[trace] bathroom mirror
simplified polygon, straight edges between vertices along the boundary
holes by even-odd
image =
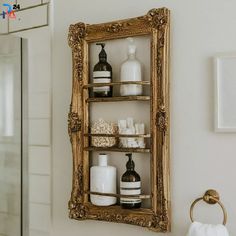
[[[69,218],[80,220],[89,219],[131,224],[146,227],[157,232],[170,232],[170,202],[169,179],[169,89],[168,67],[169,59],[169,30],[170,24],[169,17],[170,11],[165,8],[150,10],[145,16],[100,24],[92,24],[78,23],[70,26],[68,39],[69,45],[72,49],[73,69],[73,78],[72,97],[68,119],[68,130],[72,146],[73,160],[73,181],[71,197],[69,204]],[[90,170],[92,166],[96,165],[98,157],[102,152],[109,155],[109,161],[117,170],[117,192],[96,191],[91,190]],[[141,193],[133,195],[125,194],[119,191],[121,177],[125,170],[126,158],[124,158],[127,153],[132,153],[136,168],[141,178]],[[132,74],[125,81],[121,75],[121,68],[128,55],[134,48],[129,46],[127,40],[130,36],[137,49],[136,56],[142,69],[141,79],[131,80]],[[111,132],[105,129],[100,133],[93,133],[93,124],[102,117],[101,123],[105,122],[104,127],[109,127],[110,122],[117,125],[126,119],[145,127],[145,132],[121,133],[119,127],[117,131]],[[91,196],[106,197],[112,197],[117,199],[115,204],[107,206],[100,206],[91,201]],[[98,61],[98,54],[100,59],[105,59],[111,64],[112,72],[109,68],[97,73],[95,65]],[[124,199],[132,201],[138,201],[142,203],[140,208],[123,209],[120,204]],[[95,145],[93,140],[97,139],[115,140],[113,146]],[[95,96],[93,92],[102,90],[113,91],[107,96]],[[123,86],[130,86],[125,94],[119,89]],[[140,90],[132,91],[133,86],[139,86]],[[135,140],[142,140],[141,144],[135,143]],[[128,144],[121,143],[128,138]],[[101,79],[95,83],[96,78]],[[133,57],[129,59],[134,61]]]

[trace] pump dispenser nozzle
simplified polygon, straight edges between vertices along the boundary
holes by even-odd
[[[105,43],[96,43],[96,45],[100,45],[102,48],[102,50],[105,46]]]
[[[127,170],[134,170],[135,166],[135,164],[133,160],[132,159],[132,153],[129,153],[125,155],[129,158],[129,159],[126,165]]]
[[[127,39],[129,43],[128,48],[128,53],[129,55],[134,54],[135,54],[136,50],[136,45],[134,43],[134,39],[132,37],[128,37]]]
[[[104,48],[105,47],[105,43],[96,43],[96,45],[100,45],[101,46],[101,50],[99,54],[99,61],[105,61],[107,59],[107,55],[106,52]]]

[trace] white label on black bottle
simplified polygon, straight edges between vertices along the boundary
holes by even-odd
[[[123,188],[141,188],[141,181],[133,182],[125,182],[121,181],[120,183],[120,187]]]
[[[96,78],[102,78],[111,77],[111,72],[109,71],[94,71],[93,73],[93,77]]]
[[[111,81],[111,72],[109,71],[94,71],[93,74],[93,83],[110,83]],[[110,86],[104,86],[102,87],[94,87],[93,90],[95,92],[109,92],[110,90]]]
[[[123,195],[131,195],[129,196],[136,195],[140,195],[141,193],[141,181],[135,182],[125,182],[121,181],[120,184],[120,193]],[[141,199],[129,198],[122,198],[121,197],[120,202],[124,204],[127,203],[127,204],[132,203],[140,203],[141,201]]]

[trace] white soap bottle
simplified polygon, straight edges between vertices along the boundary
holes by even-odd
[[[128,49],[128,59],[121,65],[120,76],[120,81],[123,82],[131,81],[134,82],[138,81],[142,81],[142,68],[141,63],[137,60],[135,56],[136,50],[136,46],[134,42],[133,38],[127,38],[129,42]],[[127,85],[121,85],[120,88],[120,95],[123,96],[132,96],[142,95],[142,85],[133,85],[129,84]]]
[[[108,166],[107,163],[108,155],[106,154],[99,154],[98,159],[98,166],[92,166],[90,169],[90,191],[92,192],[107,193],[111,193],[116,194],[117,192],[116,179],[116,168],[112,166]],[[118,198],[114,197],[103,196],[97,195],[92,194],[90,195],[91,203],[98,206],[107,206],[116,204]]]

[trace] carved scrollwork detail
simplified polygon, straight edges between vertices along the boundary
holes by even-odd
[[[162,56],[161,51],[159,47],[157,55],[157,63],[156,61],[157,69],[157,75],[159,79],[159,81],[160,83],[162,78],[163,72],[162,62],[162,58],[161,54]]]
[[[149,226],[149,222],[146,217],[128,217],[130,216],[124,218],[124,223],[126,223],[136,225],[143,227],[147,227]]]
[[[88,209],[85,205],[82,204],[83,200],[83,168],[82,164],[80,164],[74,174],[73,179],[74,179],[73,190],[71,196],[71,200],[70,200],[68,205],[69,207],[69,217],[75,219],[85,219],[87,215]]]
[[[137,225],[143,227],[147,227],[156,231],[162,232],[166,232],[168,229],[168,223],[167,216],[159,216],[155,214],[152,215],[154,216],[149,217],[143,216],[125,215],[121,214],[113,213],[110,211],[102,210],[93,215],[93,219],[103,220],[105,221],[112,222],[116,222],[130,224]]]
[[[71,139],[72,137],[72,133],[76,132],[81,131],[81,126],[82,122],[80,118],[79,117],[78,113],[77,113],[70,111],[68,115],[68,132]]]
[[[164,106],[162,104],[159,108],[159,109],[156,115],[156,125],[159,131],[164,132],[166,132],[168,127],[168,120],[167,113]]]
[[[80,203],[72,201],[70,201],[68,205],[69,205],[69,216],[71,219],[75,219],[80,220],[86,219],[88,211],[88,208],[84,205]]]
[[[163,77],[164,63],[164,59],[163,55],[165,54],[165,49],[164,47],[166,42],[168,21],[169,21],[169,14],[167,9],[166,8],[162,8],[160,9],[153,9],[148,12],[146,16],[146,19],[148,23],[151,28],[157,29],[157,40],[158,42],[157,47],[156,66],[157,74],[158,88],[161,89],[164,78]]]
[[[115,24],[111,24],[107,26],[106,30],[107,32],[116,33],[122,31],[123,27],[124,27],[123,24],[119,23],[113,23]]]
[[[75,184],[77,189],[78,189],[77,193],[79,197],[82,197],[83,195],[83,166],[81,165],[79,165],[77,170],[75,174],[75,178],[76,180]]]
[[[161,31],[159,31],[158,38],[159,45],[158,46],[159,48],[163,48],[165,43],[165,31],[163,30]]]
[[[83,76],[83,57],[82,53],[83,49],[82,50],[83,40],[86,34],[86,25],[83,23],[78,23],[74,25],[70,25],[68,37],[68,43],[71,48],[72,48],[73,52],[73,74],[74,78],[81,80],[82,80]]]
[[[148,227],[150,226],[150,222],[148,218],[144,216],[122,215],[124,214],[111,213],[113,212],[102,210],[104,211],[100,211],[95,215],[92,216],[96,218],[97,219],[102,220],[110,222],[118,222],[123,223],[136,225],[144,227]]]
[[[159,42],[157,50],[157,54],[156,63],[157,71],[158,81],[161,82],[163,75],[163,49],[165,42],[165,29],[163,28],[159,31],[158,32],[158,42]]]
[[[69,29],[68,40],[69,45],[72,49],[76,49],[78,46],[78,44],[81,44],[83,38],[85,37],[86,33],[86,27],[84,23],[81,22],[73,25],[70,25]]]
[[[73,72],[74,74],[74,78],[79,80],[82,81],[83,77],[83,66],[82,49],[81,44],[79,44],[77,50],[73,52],[73,56],[74,62],[73,66],[74,68]]]
[[[147,19],[151,27],[155,28],[159,30],[164,27],[165,27],[166,23],[167,25],[168,19],[168,14],[165,8],[160,8],[162,9],[153,9],[149,11],[147,15]]]
[[[156,229],[157,229],[162,232],[166,232],[168,229],[168,223],[167,216],[160,216],[155,214],[154,216],[153,214],[152,221],[150,223],[149,227]]]

